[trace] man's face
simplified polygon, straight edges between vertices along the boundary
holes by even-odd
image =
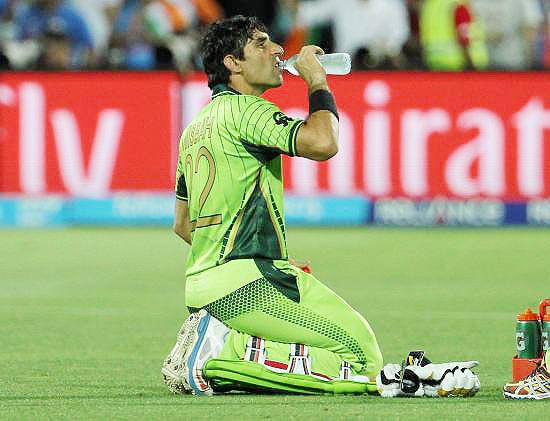
[[[55,39],[51,38],[45,40],[43,47],[43,65],[49,70],[68,70],[71,66],[71,45],[69,39]]]
[[[248,41],[244,48],[244,60],[240,62],[242,70],[242,76],[249,85],[257,87],[263,90],[281,85],[283,81],[282,74],[282,70],[277,65],[281,58],[284,50],[281,46],[270,40],[267,33],[256,30]]]

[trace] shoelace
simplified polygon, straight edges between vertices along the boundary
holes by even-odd
[[[530,393],[534,393],[539,390],[542,390],[546,392],[550,392],[550,378],[548,374],[542,366],[538,366],[533,373],[523,380],[524,384],[523,387],[527,387]]]

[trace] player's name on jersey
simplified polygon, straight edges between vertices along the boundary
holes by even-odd
[[[206,117],[190,125],[185,131],[184,136],[184,140],[183,149],[187,149],[192,146],[200,142],[207,142],[211,141],[212,133],[212,129],[215,123],[215,117],[211,116]]]

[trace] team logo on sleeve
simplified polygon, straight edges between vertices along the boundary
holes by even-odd
[[[289,121],[292,121],[293,119],[289,117],[282,113],[283,112],[278,111],[273,114],[273,118],[276,124],[279,125],[283,125],[284,127],[288,126]]]

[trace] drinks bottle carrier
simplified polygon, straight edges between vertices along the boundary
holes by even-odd
[[[544,352],[550,348],[550,315],[546,310],[550,305],[550,298],[541,301],[539,307],[539,313],[537,314],[528,309],[524,313],[517,315],[516,334],[516,347],[519,353],[512,358],[512,373],[513,381],[517,382],[532,373],[539,363],[540,365]]]

